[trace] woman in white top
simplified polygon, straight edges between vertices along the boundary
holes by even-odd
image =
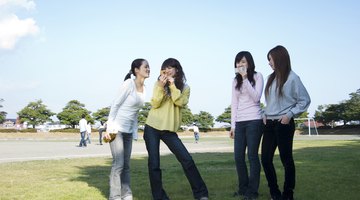
[[[150,69],[148,62],[144,59],[137,59],[132,62],[131,69],[125,78],[118,95],[113,102],[110,111],[107,123],[107,130],[103,138],[110,139],[110,133],[115,133],[117,134],[114,140],[110,143],[110,147],[113,159],[110,177],[110,192],[109,199],[111,200],[115,199],[132,200],[132,192],[130,188],[130,170],[129,166],[132,147],[132,139],[137,139],[138,121],[137,121],[139,109],[143,107],[145,92],[144,83],[145,79],[149,77]],[[131,79],[131,75],[135,75],[135,79]]]
[[[91,125],[90,120],[86,126],[86,132],[87,136],[86,141],[88,144],[91,144],[91,127],[92,129]]]

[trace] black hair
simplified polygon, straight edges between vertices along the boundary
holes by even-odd
[[[279,95],[282,96],[283,94],[282,88],[287,80],[291,70],[291,66],[290,57],[288,52],[286,48],[280,45],[278,45],[269,51],[267,55],[268,60],[270,60],[270,55],[274,63],[274,69],[273,73],[269,75],[265,89],[265,96],[266,98],[269,94],[269,89],[273,81],[276,79],[276,91],[277,89]]]
[[[125,76],[124,81],[132,77],[130,76],[132,75],[136,76],[135,72],[135,68],[139,69],[140,67],[143,63],[143,61],[147,61],[145,59],[139,58],[137,59],[136,59],[132,62],[130,71],[129,71],[127,75]]]
[[[236,64],[239,63],[244,56],[248,64],[247,69],[247,77],[253,87],[256,84],[254,78],[254,74],[258,73],[255,70],[255,64],[252,56],[250,52],[246,51],[241,51],[236,55],[234,63],[234,67],[236,68]],[[236,74],[236,77],[237,83],[235,87],[238,90],[240,90],[243,80],[242,76],[240,74]]]
[[[177,59],[173,58],[167,58],[163,63],[161,67],[161,70],[165,70],[169,66],[174,68],[176,69],[176,73],[174,79],[174,83],[176,87],[177,88],[181,91],[183,91],[186,82],[186,78],[182,67],[180,63]],[[165,90],[168,95],[170,94],[169,84],[167,83],[165,86]]]

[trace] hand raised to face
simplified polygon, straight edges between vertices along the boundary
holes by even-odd
[[[158,84],[162,87],[164,87],[166,84],[168,80],[167,76],[164,74],[163,74],[159,76],[158,80]]]

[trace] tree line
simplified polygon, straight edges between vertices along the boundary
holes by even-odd
[[[52,122],[54,121],[50,118],[55,115],[59,120],[61,124],[67,125],[73,128],[77,125],[83,114],[86,116],[86,120],[93,124],[97,121],[106,122],[109,114],[110,106],[98,109],[96,112],[92,112],[87,109],[84,104],[77,100],[72,100],[67,103],[60,113],[53,113],[41,100],[36,100],[38,101],[31,102],[17,113],[22,123],[26,122],[34,128],[37,125],[43,124],[47,122]],[[314,116],[315,120],[324,124],[331,125],[336,121],[344,121],[344,124],[351,121],[360,121],[360,88],[357,91],[349,94],[350,99],[342,101],[338,104],[320,105],[316,111]],[[188,106],[185,106],[182,110],[182,114],[183,118],[181,126],[189,126],[195,122],[200,128],[212,128],[214,125],[214,121],[231,124],[231,107],[229,106],[225,108],[223,113],[215,118],[210,113],[205,111],[201,111],[197,114],[193,114]],[[147,101],[140,110],[138,115],[139,125],[144,125],[149,112],[151,108],[151,104]],[[6,119],[6,112],[0,110],[0,124]],[[5,99],[0,99],[0,108],[4,107],[1,104]],[[301,115],[301,117],[307,117],[308,113],[306,112]],[[260,107],[265,107],[262,103]]]
[[[347,122],[356,121],[360,121],[360,89],[357,89],[357,91],[349,94],[350,98],[351,99],[341,101],[340,103],[336,104],[320,105],[316,111],[314,116],[315,120],[329,126],[334,126],[334,123],[338,121],[343,121],[345,126]]]
[[[22,123],[26,122],[34,128],[35,126],[43,124],[47,122],[53,122],[52,117],[56,116],[60,123],[68,126],[74,129],[78,124],[83,114],[85,115],[85,119],[89,122],[93,124],[97,121],[100,122],[106,122],[110,111],[110,106],[98,109],[96,112],[92,112],[87,109],[84,104],[77,100],[72,100],[67,103],[60,113],[56,113],[52,112],[43,102],[42,100],[35,100],[37,101],[31,102],[18,112],[17,112],[20,122]],[[197,114],[192,113],[188,106],[185,106],[182,110],[183,120],[181,126],[189,126],[194,123],[195,123],[202,128],[210,128],[214,126],[214,117],[209,113],[205,111],[201,111]],[[138,115],[139,125],[145,125],[146,119],[151,108],[151,104],[147,101],[140,110]],[[223,122],[230,122],[230,115],[228,115],[228,119],[221,118],[220,120],[216,119],[216,121]],[[0,119],[0,124],[4,121],[6,116],[6,112],[2,112],[4,113]],[[0,109],[2,106],[0,104]]]

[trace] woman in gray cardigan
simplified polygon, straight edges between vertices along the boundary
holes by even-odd
[[[292,200],[295,186],[295,166],[292,153],[293,145],[293,139],[295,128],[294,117],[295,117],[306,111],[310,104],[310,98],[306,89],[297,75],[291,70],[290,57],[285,47],[281,46],[277,46],[270,50],[267,56],[268,58],[270,67],[274,70],[272,74],[269,75],[265,89],[265,94],[266,106],[264,110],[263,119],[265,126],[262,144],[261,157],[262,163],[270,191],[271,198],[275,200],[280,199]],[[277,182],[276,172],[273,163],[274,152],[278,146],[281,161],[285,172],[285,178],[283,190],[283,193],[280,192]]]

